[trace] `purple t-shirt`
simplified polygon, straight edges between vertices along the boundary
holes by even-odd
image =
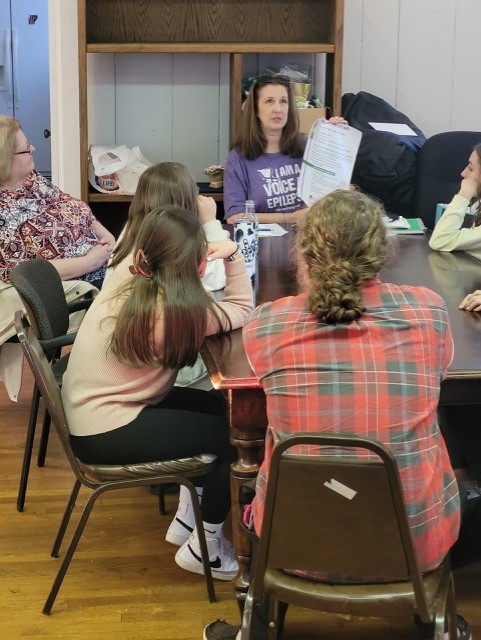
[[[224,205],[226,218],[245,210],[245,200],[253,200],[255,204],[255,210],[259,213],[291,213],[306,206],[302,200],[297,197],[297,190],[298,178],[301,168],[302,157],[298,158],[292,158],[282,153],[265,153],[254,160],[247,160],[234,148],[228,155],[224,175]]]

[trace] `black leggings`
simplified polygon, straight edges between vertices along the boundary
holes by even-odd
[[[124,464],[166,460],[206,453],[215,454],[217,458],[214,472],[204,478],[193,479],[197,486],[204,486],[201,509],[203,520],[210,523],[222,523],[230,510],[230,465],[236,458],[236,450],[229,442],[229,430],[224,399],[217,393],[188,388],[174,387],[164,400],[157,405],[144,408],[134,421],[106,433],[88,436],[70,436],[72,447],[76,456],[84,463]]]

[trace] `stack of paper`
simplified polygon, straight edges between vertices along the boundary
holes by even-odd
[[[421,218],[409,218],[407,219],[400,216],[400,218],[396,220],[389,222],[388,226],[390,233],[395,234],[424,234],[426,228]]]

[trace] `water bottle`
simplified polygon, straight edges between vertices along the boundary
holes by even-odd
[[[254,201],[248,199],[245,203],[245,211],[243,216],[235,221],[234,226],[234,239],[244,257],[247,271],[253,280],[256,272],[257,242],[258,219],[255,210]]]

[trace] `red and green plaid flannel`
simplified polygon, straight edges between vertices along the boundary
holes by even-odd
[[[374,280],[364,283],[363,294],[366,311],[357,321],[346,324],[329,325],[320,322],[306,310],[306,294],[280,299],[256,308],[243,330],[246,353],[267,397],[268,428],[265,457],[258,476],[255,501],[253,505],[255,530],[259,533],[261,528],[268,470],[274,445],[286,435],[297,432],[346,431],[380,440],[392,450],[398,463],[411,528],[421,570],[426,571],[437,567],[458,537],[460,516],[457,486],[437,420],[437,407],[441,382],[453,357],[453,343],[445,304],[437,294],[425,288],[392,285]]]

